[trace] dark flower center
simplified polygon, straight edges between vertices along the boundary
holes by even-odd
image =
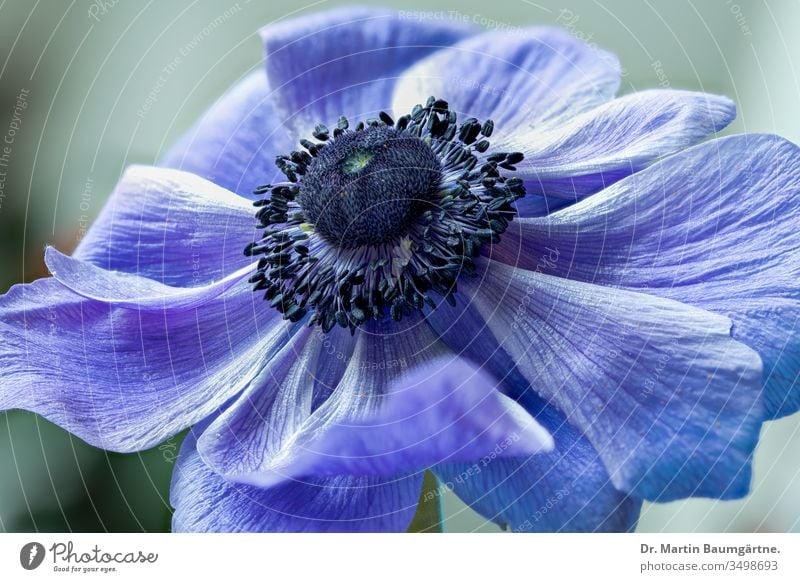
[[[441,180],[441,163],[432,149],[419,138],[385,125],[366,127],[363,131],[345,133],[337,138],[312,161],[301,183],[298,200],[308,222],[314,224],[315,230],[329,242],[343,248],[353,248],[390,242],[406,232],[411,222],[419,216],[427,201],[433,197]]]
[[[265,299],[291,321],[298,321],[310,314],[308,325],[318,324],[327,332],[336,324],[353,330],[369,319],[400,318],[426,306],[437,307],[436,295],[454,305],[458,276],[474,273],[473,260],[486,243],[496,243],[516,213],[514,202],[526,193],[521,179],[504,176],[500,170],[512,170],[524,157],[519,153],[487,153],[494,123],[469,118],[460,124],[446,102],[432,98],[395,122],[385,113],[350,130],[348,120],[342,116],[333,132],[318,124],[312,135],[318,141],[300,140],[304,149],[277,158],[276,163],[288,181],[259,187],[254,193],[267,196],[255,202],[262,235],[245,249],[245,255],[259,257],[256,274],[250,280]]]

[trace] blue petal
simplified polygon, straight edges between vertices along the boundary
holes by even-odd
[[[254,298],[245,281],[195,308],[170,309],[168,305],[142,310],[123,308],[77,295],[51,277],[15,287],[0,299],[0,409],[20,408],[36,412],[93,445],[110,450],[125,452],[149,448],[209,415],[246,387],[263,366],[269,352],[284,343],[289,328],[280,322],[280,315],[263,301]]]
[[[473,37],[433,54],[405,72],[395,88],[393,109],[398,115],[430,95],[445,99],[459,115],[495,120],[497,139],[510,136],[517,127],[526,130],[545,124],[557,124],[574,115],[603,103],[614,96],[620,84],[620,65],[612,54],[590,46],[558,28],[533,27],[518,30],[511,34],[506,31],[491,31]]]
[[[494,455],[523,455],[536,453],[553,448],[550,434],[517,404],[497,389],[497,382],[485,373],[454,357],[444,357],[426,365],[416,366],[389,386],[377,411],[365,419],[339,422],[305,446],[296,463],[300,472],[310,474],[390,474],[421,469],[441,462],[470,461]],[[369,366],[368,362],[357,362]]]
[[[485,517],[504,527],[520,532],[537,531],[628,531],[634,529],[642,502],[617,490],[597,453],[585,436],[568,423],[562,414],[538,396],[516,364],[491,334],[483,318],[468,306],[463,306],[455,313],[440,309],[429,314],[428,320],[452,349],[475,362],[484,370],[503,380],[504,390],[516,401],[525,407],[554,437],[555,451],[517,458],[501,458],[497,455],[489,455],[470,465],[465,463],[437,465],[434,469],[446,488],[450,488],[466,503]]]
[[[109,304],[114,306],[148,310],[181,310],[199,307],[226,292],[236,288],[240,282],[253,272],[255,264],[249,265],[220,280],[205,286],[185,288],[167,286],[150,279],[119,271],[107,271],[93,265],[62,254],[49,246],[45,252],[45,262],[52,275],[63,285],[80,296]]]
[[[800,149],[777,136],[743,135],[714,140],[667,159],[574,206],[544,218],[514,221],[501,244],[491,250],[493,258],[524,268],[599,284],[624,287],[676,300],[729,316],[734,321],[733,337],[759,352],[764,362],[766,416],[772,419],[800,409],[800,391],[797,387],[800,366],[800,231],[797,227],[800,211]]]
[[[289,482],[273,488],[265,489],[226,481],[206,465],[197,452],[193,432],[185,440],[174,471],[171,492],[171,502],[175,509],[173,517],[173,531],[180,532],[402,532],[407,530],[415,513],[422,481],[422,473],[387,478],[371,476],[362,477],[340,476],[301,482]]]
[[[274,91],[278,110],[301,135],[311,130],[318,123],[335,124],[340,116],[345,115],[352,121],[377,116],[380,110],[390,110],[392,90],[398,75],[417,60],[468,35],[472,29],[456,23],[433,19],[414,19],[392,10],[368,8],[340,8],[270,25],[261,30],[266,53],[267,80]],[[418,99],[428,98],[426,93]]]
[[[283,116],[276,112],[272,92],[267,83],[265,71],[259,69],[239,82],[214,104],[203,116],[160,161],[160,165],[183,170],[196,174],[224,188],[244,196],[249,196],[256,187],[282,177],[274,164],[277,155],[289,152],[297,147],[295,139],[284,124]]]
[[[526,159],[519,164],[516,174],[524,179],[528,193],[575,200],[597,191],[640,169],[655,160],[694,144],[728,125],[735,117],[735,106],[729,99],[713,95],[673,90],[650,90],[627,95],[567,120],[544,127],[521,127],[494,145],[500,151],[522,151]]]
[[[554,452],[527,457],[511,458],[485,457],[473,464],[460,463],[436,466],[433,470],[444,486],[452,490],[466,503],[481,514],[504,528],[517,532],[626,532],[635,529],[642,501],[628,496],[615,489],[597,453],[585,437],[567,423],[562,415],[536,397],[528,390],[525,395],[527,406],[553,435],[556,445]]]
[[[390,342],[376,334],[379,323],[358,331],[354,341],[345,329],[326,336],[309,332],[299,334],[277,357],[263,383],[256,383],[202,434],[198,447],[205,461],[229,479],[260,486],[271,486],[294,477],[346,474],[393,474],[419,470],[444,460],[478,459],[500,446],[505,454],[530,454],[552,446],[550,436],[522,408],[496,390],[494,380],[448,354],[422,322],[399,333],[396,325]],[[328,391],[327,398],[314,407],[313,394],[321,389]],[[343,357],[333,356],[328,346],[333,346]]]
[[[759,396],[761,363],[754,351],[731,339],[729,319],[665,299],[561,279],[534,272],[514,269],[493,261],[479,264],[481,281],[465,280],[458,285],[466,304],[463,314],[431,314],[432,325],[443,334],[458,332],[477,339],[468,346],[471,359],[487,361],[506,353],[532,388],[564,413],[568,421],[582,431],[597,451],[617,488],[636,496],[663,501],[688,496],[737,497],[748,492],[751,456],[758,437],[762,412]],[[483,319],[487,333],[476,334],[477,321]]]
[[[543,196],[534,194],[527,194],[522,198],[518,199],[514,204],[517,211],[517,215],[522,218],[529,217],[537,217],[544,216],[559,209],[567,206],[575,201],[563,198]]]
[[[593,193],[634,172],[658,158],[692,144],[725,127],[735,116],[735,107],[730,100],[717,96],[683,91],[661,90],[640,92],[611,101],[619,85],[619,66],[614,56],[582,43],[563,31],[545,28],[531,28],[510,36],[502,30],[479,35],[437,52],[406,71],[395,89],[394,113],[407,110],[424,95],[433,94],[447,99],[453,109],[463,115],[494,119],[496,126],[493,147],[498,151],[521,151],[527,156],[515,173],[526,181],[527,192],[574,201]]]
[[[102,211],[73,254],[75,258],[105,269],[135,274],[173,287],[194,287],[218,281],[250,264],[251,260],[243,254],[244,247],[254,240],[257,230],[254,208],[246,200],[205,180],[184,172],[143,166],[133,166],[127,169]]]
[[[341,379],[348,369],[355,342],[347,330],[336,328],[326,335],[317,330],[303,329],[276,354],[270,365],[228,409],[216,419],[199,438],[198,448],[206,463],[227,478],[262,486],[271,486],[297,476],[289,471],[295,458],[303,451],[306,442],[320,430],[349,414],[356,415],[369,409],[375,397],[366,386],[341,387]]]

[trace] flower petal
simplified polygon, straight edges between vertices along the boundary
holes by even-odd
[[[493,258],[513,265],[578,280],[633,289],[676,300],[729,316],[734,322],[733,337],[759,352],[764,362],[766,414],[772,419],[800,409],[800,391],[797,386],[800,358],[800,231],[797,227],[800,210],[800,148],[776,136],[744,135],[724,138],[703,144],[660,162],[581,203],[542,218],[514,221],[501,242],[491,250]]]
[[[379,111],[390,109],[392,89],[399,74],[417,60],[468,35],[471,29],[456,23],[424,18],[412,19],[392,10],[358,7],[336,9],[269,25],[261,31],[266,53],[266,67],[269,83],[274,89],[278,109],[300,135],[309,132],[317,123],[334,124],[344,114],[352,121],[378,116]]]
[[[250,203],[231,192],[191,174],[174,170],[141,166],[133,166],[127,169],[102,211],[74,253],[75,258],[108,270],[136,274],[173,287],[194,287],[217,281],[253,262],[243,252],[246,245],[254,240],[256,233],[255,211]]]
[[[297,147],[295,139],[284,122],[283,116],[277,112],[272,91],[268,85],[265,71],[259,67],[255,72],[249,74],[235,85],[217,101],[203,116],[165,155],[159,162],[160,166],[178,169],[195,174],[242,196],[249,196],[257,186],[273,181],[281,175],[274,163],[277,155],[286,153]]]
[[[573,200],[585,197],[637,171],[654,160],[685,148],[722,129],[735,118],[735,105],[727,98],[708,94],[673,90],[649,90],[624,96],[560,123],[543,128],[521,128],[494,145],[499,151],[522,151],[526,157],[518,166],[516,175],[524,179],[528,193]]]
[[[194,433],[190,433],[184,442],[174,470],[170,496],[175,510],[173,517],[173,532],[405,532],[415,514],[423,473],[389,478],[370,476],[363,477],[342,476],[303,482],[289,482],[274,488],[265,489],[226,481],[204,463],[197,451]]]
[[[559,28],[533,27],[519,30],[510,35],[507,31],[491,31],[472,37],[440,51],[421,61],[405,72],[395,88],[393,107],[396,113],[405,112],[431,94],[444,99],[461,115],[495,120],[497,136],[508,135],[517,127],[527,130],[536,127],[561,123],[564,119],[605,102],[616,94],[620,81],[620,66],[614,55],[588,45]]]
[[[269,486],[294,477],[281,468],[300,451],[303,444],[315,431],[351,411],[357,413],[372,402],[372,394],[336,390],[348,366],[355,343],[347,330],[336,328],[326,336],[318,330],[303,329],[277,354],[270,369],[264,371],[226,412],[218,416],[198,440],[198,448],[205,462],[224,477],[261,486]]]
[[[0,409],[21,408],[38,413],[95,446],[124,453],[151,447],[212,413],[243,389],[263,366],[271,350],[285,341],[289,327],[280,323],[280,315],[263,301],[254,301],[252,293],[241,284],[197,307],[176,311],[168,308],[145,311],[126,309],[76,295],[51,277],[25,285],[15,285],[0,301]]]
[[[417,366],[391,383],[376,411],[367,418],[349,422],[340,421],[303,447],[292,470],[299,475],[372,474],[392,475],[400,472],[418,470],[443,462],[470,461],[494,455],[526,455],[552,449],[552,437],[521,407],[497,389],[495,379],[454,356],[440,359],[423,366]]]
[[[391,474],[424,468],[440,461],[480,458],[500,446],[508,454],[527,454],[551,447],[550,437],[523,409],[495,390],[495,382],[450,355],[423,321],[400,328],[374,323],[358,331],[354,341],[344,329],[334,336],[308,335],[287,345],[262,383],[256,382],[200,436],[198,448],[206,462],[229,479],[260,486],[272,486],[290,478],[313,475],[352,474]],[[311,394],[321,388],[329,392],[315,407]],[[331,356],[323,341],[344,357]]]
[[[473,361],[484,370],[503,380],[504,391],[515,401],[524,406],[551,434],[556,443],[554,451],[525,457],[505,458],[492,454],[471,465],[464,463],[439,464],[434,469],[446,488],[453,490],[462,500],[485,517],[504,527],[520,532],[537,531],[628,531],[634,529],[642,501],[628,496],[615,488],[598,454],[584,435],[567,422],[563,415],[537,395],[520,369],[492,335],[482,317],[466,304],[456,311],[438,309],[429,314],[428,320],[452,349]]]
[[[484,319],[487,332],[468,347],[478,353],[468,357],[497,358],[495,352],[507,354],[534,390],[564,413],[568,421],[583,432],[601,457],[616,487],[635,496],[663,501],[693,495],[727,498],[745,495],[749,486],[751,454],[758,437],[762,410],[759,398],[761,363],[754,351],[731,339],[729,319],[665,299],[556,278],[491,262],[481,267],[482,281],[464,280],[458,287],[468,301],[468,320]],[[434,328],[445,334],[450,326],[467,335],[471,327],[461,328],[460,317],[447,313],[429,318]]]
[[[462,500],[482,515],[504,528],[517,532],[628,532],[635,528],[642,502],[618,491],[613,485],[597,453],[585,437],[565,421],[562,415],[527,391],[528,407],[553,435],[557,446],[553,452],[526,457],[511,458],[485,457],[472,465],[464,463],[440,465],[433,469],[445,487],[454,491]]]
[[[254,270],[255,264],[248,265],[220,280],[205,286],[185,288],[167,286],[152,280],[129,273],[114,271],[107,271],[93,265],[62,254],[52,247],[48,247],[45,252],[45,262],[53,277],[70,290],[87,299],[92,299],[115,306],[135,309],[156,310],[164,309],[177,310],[199,307],[237,285]]]

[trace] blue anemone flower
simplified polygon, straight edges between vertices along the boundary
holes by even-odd
[[[266,65],[234,86],[156,167],[130,167],[72,257],[48,247],[45,260],[53,276],[13,288],[0,299],[0,407],[33,410],[97,447],[122,452],[145,450],[190,427],[172,478],[175,531],[404,531],[416,511],[425,470],[488,519],[516,531],[626,531],[635,527],[642,500],[665,501],[694,496],[728,499],[746,496],[761,423],[798,410],[800,232],[797,228],[800,160],[796,146],[774,135],[741,135],[704,141],[735,118],[734,104],[724,97],[665,88],[617,97],[621,70],[615,57],[552,28],[480,32],[445,20],[383,10],[346,8],[272,24],[262,30]]]

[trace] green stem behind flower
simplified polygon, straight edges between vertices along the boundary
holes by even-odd
[[[443,533],[443,520],[439,487],[439,481],[432,472],[426,470],[424,476],[418,506],[415,514],[409,527],[408,532],[415,533]]]

